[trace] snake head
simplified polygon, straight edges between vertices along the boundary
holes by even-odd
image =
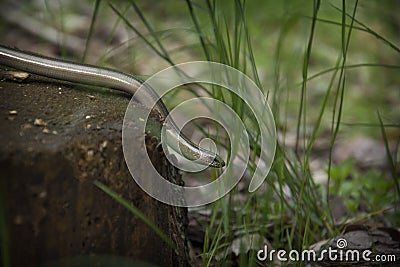
[[[221,168],[225,166],[226,165],[224,160],[218,155],[215,155],[214,159],[210,164],[209,166],[216,168]]]

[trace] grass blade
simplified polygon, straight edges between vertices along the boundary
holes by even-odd
[[[396,174],[396,160],[393,159],[389,146],[384,124],[383,123],[381,116],[379,112],[377,112],[377,115],[379,120],[382,136],[384,143],[389,165],[390,166],[391,174],[395,184],[398,196],[400,199],[400,191],[399,178]]]
[[[135,207],[133,206],[127,201],[121,197],[116,193],[100,182],[96,180],[94,183],[95,185],[127,209],[141,220],[153,230],[162,240],[168,244],[171,248],[176,249],[176,247],[172,240],[159,228],[148,218],[139,210]]]
[[[196,30],[199,36],[200,41],[203,51],[205,54],[207,60],[210,61],[210,57],[207,46],[206,45],[206,41],[202,32],[201,28],[199,24],[196,16],[194,12],[192,4],[190,0],[186,0],[187,5],[189,10],[190,15]]]
[[[90,42],[93,35],[94,27],[98,13],[99,9],[99,5],[101,1],[102,0],[96,0],[92,17],[88,34],[87,35],[86,41],[85,48],[81,61],[82,63],[85,62],[87,54],[87,52],[90,46]]]

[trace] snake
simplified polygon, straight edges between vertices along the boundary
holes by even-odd
[[[167,126],[168,134],[171,138],[167,138],[167,143],[177,150],[175,145],[178,144],[179,151],[176,151],[181,154],[186,158],[200,164],[216,168],[221,168],[225,166],[224,160],[217,154],[198,146],[182,133],[171,117],[166,106],[153,88],[140,79],[130,74],[119,71],[114,69],[69,61],[63,59],[53,58],[24,51],[8,47],[0,44],[0,65],[46,77],[79,84],[97,86],[121,91],[135,97],[138,102],[143,104],[150,103],[156,103],[152,109],[159,113],[163,122]],[[144,88],[139,94],[135,94],[141,86]]]

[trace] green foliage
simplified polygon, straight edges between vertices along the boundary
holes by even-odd
[[[389,205],[396,197],[396,192],[394,189],[394,180],[387,178],[379,169],[369,169],[365,172],[358,171],[354,160],[346,160],[330,168],[331,170],[332,183],[330,186],[330,192],[334,195],[341,197],[343,199],[346,206],[352,213],[358,212],[360,210],[360,205],[365,206],[361,208],[368,212],[378,211],[379,210],[390,207]]]

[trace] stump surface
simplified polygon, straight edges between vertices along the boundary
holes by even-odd
[[[119,260],[127,260],[140,261],[162,266],[186,266],[188,261],[185,232],[187,221],[186,209],[172,207],[161,203],[153,199],[140,189],[131,177],[124,160],[121,143],[121,133],[124,113],[130,99],[125,95],[106,89],[102,90],[61,83],[36,76],[32,76],[23,82],[4,80],[0,81],[0,111],[2,115],[0,127],[0,168],[2,176],[1,194],[8,241],[6,251],[13,266],[34,266],[45,263],[55,262],[59,265],[68,259],[89,256],[85,260],[104,262],[110,259],[118,265]],[[106,185],[140,210],[164,232],[178,248],[174,250],[163,241],[144,223],[124,207],[93,184],[96,180]],[[161,150],[156,149],[157,139],[146,137],[147,149],[155,167],[164,177],[175,183],[181,183],[181,178],[178,171],[168,163]],[[104,255],[113,257],[104,259]]]

